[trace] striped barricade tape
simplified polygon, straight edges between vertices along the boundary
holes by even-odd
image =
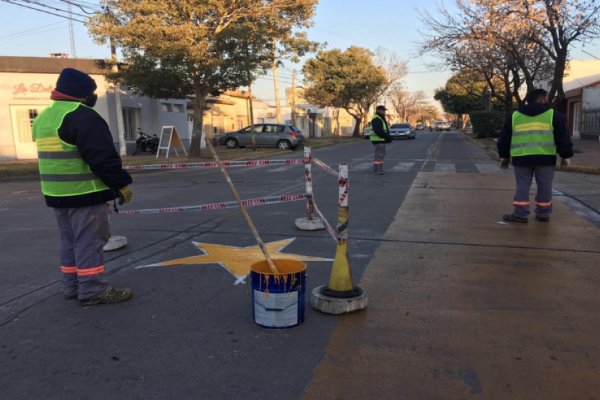
[[[224,202],[208,204],[176,207],[158,208],[133,210],[121,210],[117,213],[124,215],[153,214],[175,213],[195,211],[202,211],[238,208],[238,205],[236,201],[231,201],[227,202]],[[286,195],[242,200],[242,204],[246,207],[250,207],[280,203],[300,201],[306,199],[306,194],[288,194]]]
[[[336,171],[332,168],[322,161],[318,159],[313,157],[312,161],[318,166],[320,167],[327,172],[335,176],[338,176],[338,172]]]
[[[218,166],[217,162],[196,162],[192,163],[171,163],[124,166],[124,169],[130,171],[157,170],[184,169],[215,168],[219,167]],[[222,161],[222,165],[225,167],[258,167],[278,165],[300,165],[304,163],[303,159],[286,159],[284,160],[256,160],[234,161]]]
[[[333,239],[333,240],[337,242],[337,237],[335,229],[331,226],[318,207],[316,203],[313,198],[313,205],[314,209],[317,214],[321,219],[324,222],[326,229],[329,233]]]

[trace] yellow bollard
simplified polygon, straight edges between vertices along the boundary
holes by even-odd
[[[368,298],[367,294],[359,287],[354,285],[352,278],[352,273],[348,257],[348,226],[349,218],[348,195],[349,186],[348,179],[348,167],[345,163],[339,166],[339,195],[337,228],[336,226],[337,245],[336,254],[332,268],[329,282],[327,286],[321,286],[314,289],[311,295],[311,304],[313,308],[328,314],[338,314],[347,313],[363,309],[367,306]]]

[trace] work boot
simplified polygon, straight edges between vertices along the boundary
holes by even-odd
[[[536,215],[535,218],[535,220],[542,222],[548,222],[550,218],[548,215]]]
[[[502,218],[503,221],[513,222],[524,223],[528,223],[528,218],[526,217],[520,217],[513,214],[504,214]]]
[[[129,300],[132,296],[133,293],[131,288],[126,288],[118,289],[110,287],[108,290],[103,293],[92,297],[88,299],[80,299],[79,301],[81,306],[88,306],[100,304],[111,304],[120,303]]]

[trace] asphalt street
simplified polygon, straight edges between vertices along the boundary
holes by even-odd
[[[139,399],[300,399],[321,363],[334,331],[347,316],[334,317],[306,308],[305,323],[292,329],[268,330],[253,324],[250,288],[247,284],[238,284],[228,269],[213,262],[139,268],[179,259],[204,255],[200,244],[237,247],[255,246],[254,240],[238,209],[149,215],[112,215],[111,222],[113,234],[127,236],[129,245],[125,249],[107,253],[106,264],[112,285],[133,287],[134,299],[121,305],[82,308],[60,296],[56,227],[52,212],[43,203],[37,182],[1,183],[0,202],[2,257],[0,268],[0,392],[5,399],[123,398]],[[474,180],[480,175],[508,177],[484,151],[457,133],[421,133],[415,140],[397,141],[387,146],[385,175],[376,178],[371,172],[372,146],[366,140],[315,149],[312,155],[336,169],[339,163],[349,163],[350,197],[349,258],[355,280],[358,284],[383,242],[390,245],[396,237],[404,246],[412,240],[401,233],[415,227],[396,221],[392,238],[389,231],[409,192],[422,189],[429,183],[418,174],[451,174]],[[218,169],[135,173],[134,178],[134,200],[126,209],[185,206],[233,200]],[[325,231],[305,232],[295,229],[294,220],[307,214],[304,201],[250,208],[249,212],[265,243],[290,240],[279,252],[327,259],[334,257],[336,244]],[[304,192],[304,178],[302,166],[231,168],[229,173],[242,198],[255,198]],[[589,222],[598,224],[600,197],[597,176],[558,172],[556,180],[556,198]],[[313,165],[315,200],[332,225],[336,221],[338,189],[336,178]],[[328,281],[331,261],[309,261],[307,293]],[[494,221],[510,209],[510,193],[504,209],[488,209],[488,217]],[[302,158],[301,151],[281,153],[281,158]],[[453,213],[451,208],[435,207],[430,213]]]

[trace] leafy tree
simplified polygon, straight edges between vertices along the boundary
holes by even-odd
[[[250,84],[256,75],[269,66],[269,56],[272,45],[271,34],[277,30],[283,35],[298,26],[303,26],[313,14],[316,0],[266,0],[258,2],[253,0],[180,0],[175,2],[152,0],[101,0],[106,12],[98,13],[89,21],[88,29],[100,44],[112,38],[123,50],[127,69],[112,78],[122,80],[142,93],[152,97],[180,97],[193,94],[195,126],[190,147],[190,156],[199,156],[204,111],[207,96]]]
[[[337,49],[326,51],[320,51],[316,57],[308,60],[303,68],[304,81],[306,85],[304,96],[308,101],[321,107],[331,106],[345,109],[355,120],[355,126],[353,136],[360,136],[361,125],[368,113],[371,106],[378,98],[388,83],[386,72],[383,68],[374,64],[372,53],[368,50],[358,47],[351,47],[344,51]]]
[[[477,72],[468,71],[454,74],[447,82],[444,88],[436,89],[434,98],[442,103],[445,112],[456,114],[466,114],[472,111],[484,108],[484,94],[488,85]]]
[[[497,91],[490,85],[492,96],[500,99],[504,97],[505,108],[510,109],[512,98],[521,103],[520,87],[525,83],[528,91],[534,87],[534,82],[551,75],[550,98],[559,103],[564,97],[563,78],[568,59],[569,46],[575,41],[587,41],[598,36],[599,32],[598,18],[600,6],[592,0],[567,1],[563,0],[457,0],[457,17],[443,7],[436,17],[426,14],[422,18],[430,30],[430,34],[423,47],[424,51],[440,54],[450,66],[456,69],[475,69],[484,74],[488,82],[493,75],[504,83],[504,90]]]

